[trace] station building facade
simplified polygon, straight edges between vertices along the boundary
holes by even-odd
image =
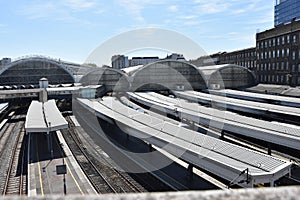
[[[257,64],[257,70],[256,70],[258,77],[257,77],[260,83],[281,84],[294,85],[300,85],[300,47],[299,49],[300,41],[300,21],[292,21],[292,22],[285,24],[263,32],[257,33],[256,38]]]

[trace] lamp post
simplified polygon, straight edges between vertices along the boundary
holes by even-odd
[[[51,122],[48,122],[48,133],[49,147],[50,148],[49,151],[50,149],[51,159],[53,159],[53,149],[52,144],[51,129]]]

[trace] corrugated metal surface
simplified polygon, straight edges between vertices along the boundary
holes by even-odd
[[[44,103],[36,101],[32,101],[27,113],[26,118],[25,124],[25,128],[27,132],[44,132],[53,131],[69,127],[67,122],[61,114],[56,105],[55,100],[50,100]]]
[[[209,91],[210,93],[219,95],[224,96],[234,97],[244,99],[251,99],[259,101],[268,102],[272,102],[277,103],[283,105],[291,106],[300,107],[300,100],[299,98],[295,98],[282,96],[277,95],[265,94],[250,92],[227,89],[224,89],[226,90],[211,90]]]
[[[248,108],[269,112],[274,112],[272,113],[291,115],[299,117],[300,115],[300,108],[294,108],[286,106],[276,105],[266,103],[256,102],[238,99],[228,97],[209,94],[193,91],[186,91],[184,92],[174,92],[180,97],[193,97],[205,100],[215,102],[213,103],[218,103],[223,104],[227,106],[232,105],[232,106]]]
[[[252,137],[266,141],[294,148],[300,148],[300,127],[292,125],[282,123],[270,122],[253,118],[242,116],[231,112],[218,110],[218,109],[204,107],[194,103],[189,103],[184,100],[181,100],[168,97],[155,93],[129,93],[130,96],[148,102],[148,106],[152,104],[157,106],[161,106],[165,109],[176,110],[182,114],[185,115],[196,122],[201,124],[205,121],[205,125],[214,126],[222,128],[229,130],[238,134],[245,135],[249,137]]]
[[[179,150],[182,148],[188,153],[197,157],[199,159],[194,161],[199,163],[200,167],[206,167],[201,165],[201,160],[203,161],[215,163],[227,170],[231,170],[234,172],[236,177],[240,172],[248,168],[250,172],[250,176],[260,179],[263,176],[269,176],[271,172],[276,178],[276,173],[284,169],[288,169],[291,164],[274,157],[266,155],[226,142],[202,134],[165,121],[146,114],[146,113],[130,108],[122,104],[116,99],[109,97],[103,99],[103,101],[93,102],[85,99],[79,100],[83,103],[94,109],[98,112],[113,118],[117,121],[124,123],[132,128],[140,131],[148,135],[156,138],[178,147],[178,152],[183,153]],[[167,145],[162,148],[168,151],[172,151],[172,146]],[[150,137],[140,137],[147,141]],[[223,176],[222,172],[219,172],[218,176]],[[158,126],[152,126],[150,122]],[[116,112],[112,112],[113,109]],[[130,118],[128,115],[130,113]]]
[[[205,114],[211,116],[224,119],[231,121],[240,123],[267,130],[273,131],[287,135],[290,135],[299,137],[300,135],[300,127],[295,125],[286,124],[284,123],[270,122],[240,115],[231,112],[218,110],[217,109],[209,108],[195,104],[187,103],[186,101],[177,99],[173,99],[156,93],[151,92],[146,94],[138,93],[137,94],[146,98],[151,98],[151,100],[159,102],[163,102],[165,105],[167,101],[169,104],[170,102],[169,106],[174,106],[182,107],[186,109]],[[214,96],[212,99],[214,100]],[[193,106],[190,105],[195,105]]]

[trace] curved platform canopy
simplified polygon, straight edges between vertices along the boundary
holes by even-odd
[[[203,76],[196,66],[186,62],[178,61],[173,61],[168,60],[164,61],[160,61],[152,63],[142,66],[137,66],[130,68],[124,70],[130,76],[131,84],[131,91],[156,90],[193,90],[200,90],[206,88],[206,84]]]
[[[44,103],[36,101],[32,101],[32,102],[29,108],[26,116],[25,127],[26,132],[45,132],[49,133],[49,132],[58,130],[66,128],[68,128],[68,124],[58,109],[56,105],[55,100],[50,100]]]
[[[40,78],[47,78],[50,84],[55,84],[74,83],[75,81],[74,71],[68,66],[59,60],[50,59],[45,57],[37,56],[35,57],[26,57],[15,61],[10,63],[0,70],[0,85],[5,85],[21,87],[22,86],[28,87],[33,85],[34,86],[38,86]]]
[[[130,86],[128,79],[128,77],[125,73],[120,70],[109,67],[99,67],[86,74],[80,79],[80,83],[84,86],[89,85],[101,85],[105,86],[107,92],[108,91],[127,91]]]
[[[204,74],[206,81],[207,84],[210,89],[231,88],[231,89],[249,87],[253,86],[257,84],[257,81],[255,76],[253,72],[246,68],[238,65],[232,64],[226,64],[222,65],[217,65],[205,66],[199,67],[199,70]]]

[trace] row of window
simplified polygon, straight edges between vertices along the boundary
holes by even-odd
[[[256,52],[252,51],[254,52],[249,52],[245,53],[237,54],[225,56],[225,59],[223,60],[231,60],[241,58],[247,58],[254,57],[256,56]]]
[[[280,36],[276,38],[269,39],[264,41],[257,42],[257,48],[260,49],[266,48],[269,47],[273,47],[277,45],[277,46],[282,45],[286,44],[285,43],[289,44],[291,41],[290,41],[292,38],[292,43],[294,44],[297,43],[297,39],[298,39],[297,35],[293,35],[291,39],[291,37],[289,33],[288,35]]]
[[[296,67],[297,66],[293,65],[292,64],[290,69],[289,62],[280,62],[282,63],[277,62],[276,64],[274,63],[270,64],[272,63],[265,64],[267,63],[263,64],[258,64],[257,67],[257,71],[267,71],[280,70],[285,71],[283,70],[290,71],[291,69],[291,72],[296,72]],[[300,72],[300,64],[298,64],[298,72]]]
[[[275,50],[266,52],[262,52],[257,54],[257,59],[259,60],[274,58],[280,58],[289,57],[290,55],[290,50],[288,47],[287,49],[277,50],[277,51]],[[292,56],[291,56],[293,60],[295,60],[297,56],[296,53],[296,51],[292,51]],[[298,57],[300,60],[300,49],[298,52]]]
[[[258,78],[260,82],[275,83],[279,83],[283,84],[287,83],[287,76],[285,75],[262,75],[258,76]]]
[[[287,84],[289,80],[287,79],[290,79],[286,76],[288,75],[260,75],[262,76],[258,76],[258,78],[260,82],[271,83],[283,84]],[[300,77],[297,77],[297,84],[300,85]]]

